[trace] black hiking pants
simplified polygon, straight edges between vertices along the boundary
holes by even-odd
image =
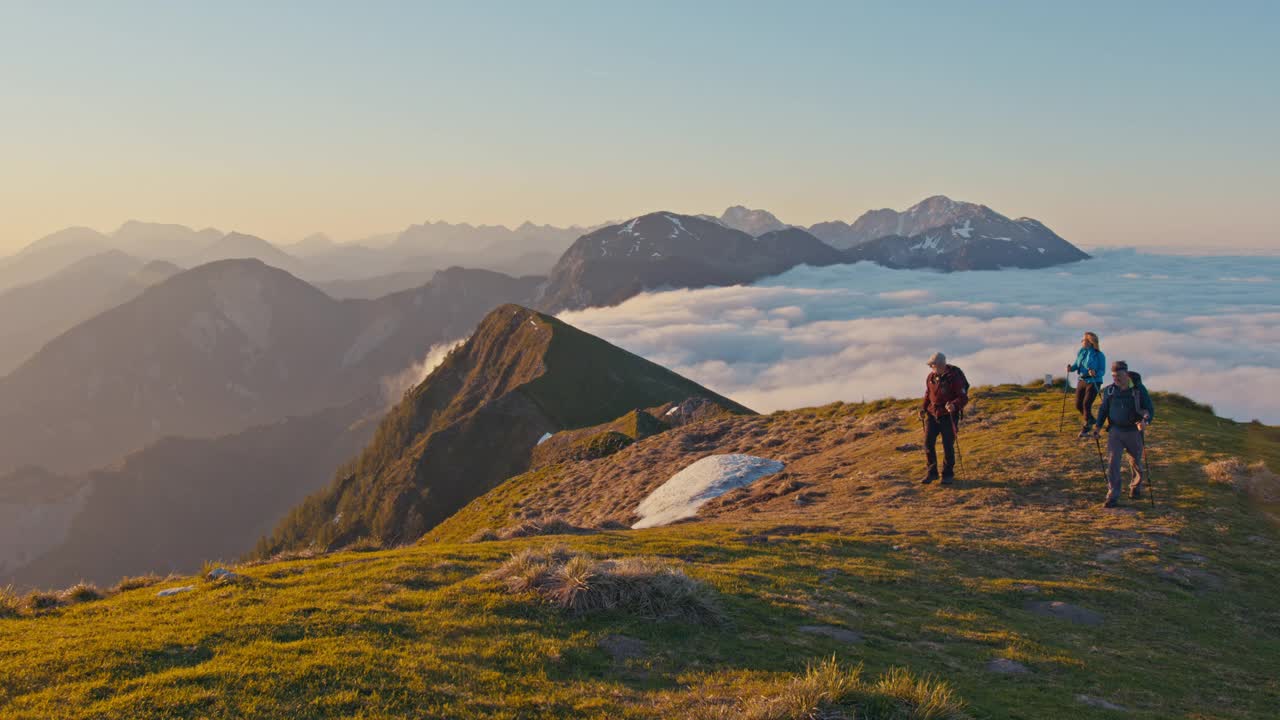
[[[1078,384],[1076,391],[1076,409],[1081,415],[1084,422],[1084,429],[1088,430],[1097,424],[1092,408],[1099,391],[1098,386],[1093,383],[1081,380]]]
[[[927,473],[932,476],[936,476],[938,472],[936,449],[936,439],[941,435],[944,452],[944,463],[941,476],[949,478],[954,476],[955,455],[954,451],[956,426],[952,415],[948,414],[936,418],[931,415],[926,415],[925,442],[924,441],[927,464]]]

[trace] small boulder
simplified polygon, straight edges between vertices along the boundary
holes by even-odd
[[[1095,612],[1067,603],[1059,601],[1030,602],[1025,608],[1034,614],[1056,618],[1073,624],[1091,626],[1100,625],[1103,621],[1103,616]]]
[[[241,575],[223,567],[218,567],[211,571],[206,575],[206,579],[214,583],[227,584],[238,583],[247,579],[246,576]]]
[[[183,593],[190,592],[195,590],[195,586],[183,586],[181,587],[171,588],[159,591],[157,594],[158,597],[167,597]]]
[[[857,632],[836,626],[826,625],[813,625],[811,626],[801,626],[798,630],[803,633],[827,637],[842,643],[851,644],[861,643],[863,639],[861,635]]]

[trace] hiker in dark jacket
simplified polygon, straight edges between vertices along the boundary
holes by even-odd
[[[1100,350],[1098,336],[1092,332],[1085,332],[1081,342],[1081,346],[1074,363],[1067,365],[1067,373],[1076,372],[1078,376],[1076,395],[1076,408],[1080,412],[1083,422],[1083,427],[1077,438],[1086,439],[1096,422],[1092,409],[1093,404],[1101,390],[1106,370],[1106,357]]]
[[[941,435],[944,452],[944,463],[941,474],[941,484],[948,485],[953,482],[955,458],[954,447],[960,412],[968,402],[966,385],[961,372],[947,364],[945,355],[939,352],[934,354],[928,362],[930,372],[926,379],[926,389],[920,412],[921,419],[925,424],[925,449],[927,464],[927,472],[921,483],[928,484],[939,478],[936,450],[936,439]]]
[[[1112,364],[1113,383],[1102,391],[1102,400],[1098,414],[1098,428],[1093,432],[1096,439],[1102,427],[1110,425],[1107,445],[1108,461],[1107,470],[1108,492],[1104,507],[1115,507],[1121,491],[1120,465],[1123,454],[1128,453],[1134,480],[1130,487],[1130,498],[1139,499],[1146,477],[1142,460],[1144,451],[1144,428],[1154,420],[1154,408],[1149,394],[1140,381],[1135,382],[1136,372],[1131,378],[1126,361],[1120,360]]]

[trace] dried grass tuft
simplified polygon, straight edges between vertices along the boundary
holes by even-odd
[[[1229,486],[1263,503],[1280,503],[1280,476],[1273,472],[1261,461],[1249,464],[1237,457],[1231,457],[1206,464],[1203,469],[1210,482]]]
[[[93,584],[82,581],[64,590],[60,593],[61,601],[68,604],[73,603],[81,603],[99,600],[103,598],[104,594]]]
[[[704,696],[689,715],[700,720],[829,720],[856,718],[860,720],[964,720],[968,718],[964,704],[945,683],[931,678],[916,678],[903,669],[892,669],[872,683],[862,679],[862,666],[844,666],[833,657],[809,666],[806,671],[769,687],[758,695],[728,705],[716,697]]]
[[[712,625],[724,623],[725,618],[710,588],[664,561],[643,557],[601,560],[560,549],[538,551],[527,549],[514,555],[491,575],[505,584],[511,593],[535,593],[554,605],[578,614],[604,610],[619,610],[649,618],[675,620]]]
[[[130,577],[124,577],[112,588],[112,592],[122,592],[149,587],[161,582],[166,578],[153,574]]]

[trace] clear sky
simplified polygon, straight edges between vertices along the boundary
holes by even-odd
[[[853,218],[868,208],[906,206],[932,193],[985,203],[1008,215],[1037,217],[1076,244],[1280,247],[1280,2],[775,2],[216,2],[0,2],[0,251],[9,251],[69,224],[111,230],[128,218],[242,230],[287,243],[321,230],[343,240],[431,219],[485,223],[587,224],[659,209],[718,213],[731,203],[767,208],[791,224]]]

